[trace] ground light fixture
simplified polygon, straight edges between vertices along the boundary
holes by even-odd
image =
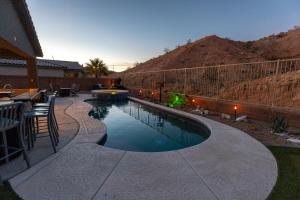
[[[141,88],[139,91],[139,96],[143,96],[143,90]]]
[[[169,101],[168,106],[171,107],[181,106],[185,104],[186,100],[184,96],[180,94],[176,93],[173,93],[171,96],[171,100]]]
[[[234,105],[234,110],[235,120],[237,118],[237,114],[238,106],[236,105]]]
[[[151,91],[151,99],[154,100],[155,100],[155,92],[153,91]]]
[[[159,85],[159,101],[161,104],[162,100],[162,89],[164,86],[164,82],[160,82],[158,83]]]
[[[192,100],[192,104],[195,105],[196,103],[196,99],[193,98]]]

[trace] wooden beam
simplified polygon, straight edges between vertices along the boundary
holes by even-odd
[[[3,59],[1,58],[6,59],[15,59],[20,60],[18,59],[23,59],[25,58],[21,57],[17,54],[13,52],[6,49],[2,49],[0,46],[0,58]]]
[[[0,38],[0,46],[1,52],[0,56],[1,58],[5,58],[6,55],[4,54],[8,54],[10,59],[11,58],[22,59],[33,58],[32,56],[26,53],[17,47],[7,41],[1,37]]]
[[[36,62],[36,58],[29,55],[23,51],[11,44],[7,41],[0,37],[0,58],[8,58],[21,59],[25,59],[26,61],[27,72],[28,78],[28,85],[29,89],[39,88],[38,87],[38,78]]]
[[[29,59],[27,59],[26,62],[27,71],[28,81],[28,85],[29,89],[39,88],[38,87],[38,77],[36,64],[36,60],[35,58],[31,59],[33,58]]]

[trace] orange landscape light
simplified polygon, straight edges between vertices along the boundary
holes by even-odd
[[[194,99],[192,99],[192,103],[196,103],[196,100]]]
[[[234,110],[235,120],[237,118],[237,114],[238,106],[236,105],[234,105]]]

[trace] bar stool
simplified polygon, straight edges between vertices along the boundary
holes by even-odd
[[[52,106],[49,104],[49,106],[33,106],[33,111],[42,112],[52,112],[52,115],[51,119],[53,123],[54,127],[53,128],[54,133],[56,137],[55,138],[55,139],[58,144],[59,140],[58,127],[55,115],[54,107],[55,103],[55,97],[56,96],[53,95],[49,96],[49,101],[50,103],[53,99]],[[35,127],[37,131],[35,132],[39,133],[41,128],[42,128],[46,127],[41,125],[43,123],[47,125],[47,121],[43,120],[38,117],[36,117],[36,125]]]
[[[49,135],[54,153],[56,153],[56,146],[59,142],[58,137],[58,133],[55,127],[54,118],[54,108],[55,98],[56,97],[52,96],[50,102],[49,107],[45,109],[34,109],[30,111],[24,112],[24,116],[26,120],[27,128],[26,128],[28,135],[27,133],[28,145],[29,149],[34,146],[34,142],[38,136],[39,134],[48,133]],[[38,125],[38,122],[40,118],[46,118],[45,122],[47,129],[46,127],[46,132],[41,132],[41,127],[39,123]]]
[[[56,97],[57,93],[57,91],[56,91],[52,94],[54,95],[50,95],[48,98],[48,101],[44,103],[37,103],[32,105],[34,106],[32,106],[34,110],[45,110],[49,108],[50,106],[50,101],[52,97]],[[56,124],[54,124],[56,129],[59,130],[59,128],[55,114],[54,109],[54,105],[53,107],[53,111],[52,109],[54,119],[54,123]],[[38,126],[38,121],[37,124]]]
[[[30,167],[30,162],[24,147],[23,128],[23,113],[24,107],[23,103],[11,103],[13,104],[8,104],[0,106],[0,134],[2,134],[2,145],[0,145],[4,150],[4,156],[0,158],[0,161],[5,159],[6,162],[8,162],[10,156],[20,152],[22,152],[28,168]],[[12,128],[17,128],[18,147],[8,146],[7,141],[7,131],[10,129],[14,129]],[[9,152],[10,150],[14,150],[10,153]]]
[[[24,134],[27,138],[27,147],[29,151],[34,145],[34,140],[33,135],[35,135],[34,123],[34,119],[30,117],[27,117],[25,113],[24,114],[24,127],[25,131],[24,129]]]

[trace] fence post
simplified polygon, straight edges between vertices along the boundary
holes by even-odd
[[[276,65],[276,69],[275,74],[273,80],[273,87],[272,85],[273,89],[272,97],[272,101],[271,105],[273,109],[274,106],[275,97],[275,93],[276,85],[275,87],[277,80],[279,70],[280,62],[280,61],[278,58]]]
[[[186,81],[187,77],[187,70],[185,67],[184,72],[184,92],[182,93],[186,94],[186,83],[187,79]]]
[[[221,99],[220,98],[220,87],[219,89],[220,81],[220,64],[217,68],[217,100]]]

